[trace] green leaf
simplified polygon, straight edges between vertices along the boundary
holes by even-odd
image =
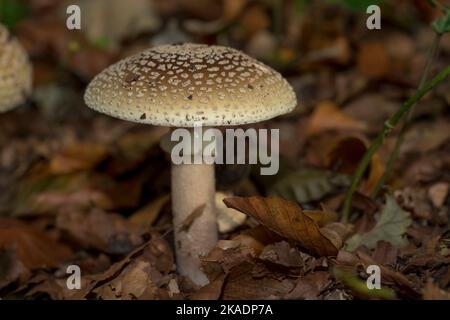
[[[374,248],[379,240],[383,240],[389,242],[395,246],[401,247],[406,244],[406,240],[404,236],[408,227],[411,225],[411,219],[409,213],[403,210],[392,196],[388,195],[386,197],[386,203],[379,219],[374,228],[365,234],[357,234],[353,236],[346,241],[346,249],[350,251],[357,249],[360,245],[364,245],[369,248]]]
[[[336,190],[337,188],[347,186],[350,184],[350,180],[349,176],[328,171],[309,168],[305,168],[297,171],[289,172],[280,177],[268,191],[269,195],[280,196],[285,199],[292,200],[303,203],[319,200],[328,194]]]
[[[450,32],[450,9],[445,9],[445,15],[436,19],[432,24],[432,27],[436,33],[440,34],[444,34],[445,33]]]
[[[25,17],[28,11],[28,7],[23,1],[19,0],[0,0],[0,23],[4,24],[9,28],[14,28],[17,23]]]

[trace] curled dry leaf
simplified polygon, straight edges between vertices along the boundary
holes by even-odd
[[[280,198],[274,197],[262,198],[264,197],[250,197],[248,198],[238,197],[223,199],[226,205],[249,215],[258,220],[261,224],[285,238],[296,242],[306,249],[319,256],[335,256],[340,247],[335,246],[342,242],[342,238],[339,242],[333,237],[330,237],[330,231],[322,232],[315,220],[305,214],[301,208],[295,203]]]
[[[343,136],[339,137],[332,143],[325,156],[325,165],[329,168],[345,174],[353,174],[359,163],[359,162],[366,152],[370,142],[363,135],[352,135],[350,136]],[[379,180],[383,175],[385,171],[385,166],[378,152],[376,152],[373,156],[370,163],[370,167],[368,170],[368,178],[362,188],[365,194],[370,194],[375,188]]]

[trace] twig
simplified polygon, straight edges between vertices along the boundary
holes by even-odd
[[[385,183],[391,176],[394,164],[400,152],[400,148],[403,143],[405,135],[407,129],[414,112],[414,109],[417,103],[415,103],[407,113],[405,121],[404,121],[399,134],[396,141],[393,151],[390,155],[387,164],[385,172],[378,182],[372,194],[374,198],[378,195]],[[422,89],[427,81],[433,64],[438,54],[439,46],[442,36],[441,34],[436,34],[431,48],[428,54],[426,65],[422,75],[419,83],[418,90]]]
[[[353,195],[355,193],[361,179],[376,151],[380,148],[383,143],[385,138],[404,116],[420,99],[437,85],[444,80],[450,75],[450,65],[449,65],[435,77],[430,81],[425,84],[423,88],[417,91],[415,95],[409,98],[401,107],[398,111],[385,122],[383,130],[373,141],[359,163],[354,175],[353,176],[351,185],[347,193],[346,198],[344,203],[342,221],[344,223],[348,223]]]

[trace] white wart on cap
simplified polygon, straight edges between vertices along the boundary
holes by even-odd
[[[0,24],[0,112],[4,112],[9,110],[24,102],[32,87],[32,68],[25,51],[18,41],[12,37],[6,28]]]
[[[184,127],[237,125],[262,121],[291,111],[297,103],[293,89],[281,75],[269,67],[235,49],[219,46],[211,46],[195,44],[184,44],[180,45],[165,45],[152,48],[114,64],[95,77],[89,85],[85,94],[85,101],[89,107],[103,113],[126,120],[164,126]]]

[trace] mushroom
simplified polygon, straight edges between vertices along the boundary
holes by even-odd
[[[6,27],[0,24],[0,112],[6,112],[23,103],[31,90],[32,84],[32,68],[26,52],[20,44],[8,31]]]
[[[262,121],[290,111],[297,105],[294,91],[285,79],[276,71],[235,49],[219,46],[211,46],[196,44],[182,44],[180,45],[163,45],[152,48],[114,64],[96,76],[88,86],[85,95],[85,101],[88,106],[98,111],[124,120],[176,128],[190,128],[198,126],[226,126],[247,124]],[[218,238],[215,205],[215,188],[214,165],[203,162],[199,164],[172,164],[171,172],[172,204],[175,245],[178,272],[198,285],[208,284],[208,280],[200,267],[200,256],[205,255],[214,247]],[[191,220],[188,228],[180,228],[187,220]]]

